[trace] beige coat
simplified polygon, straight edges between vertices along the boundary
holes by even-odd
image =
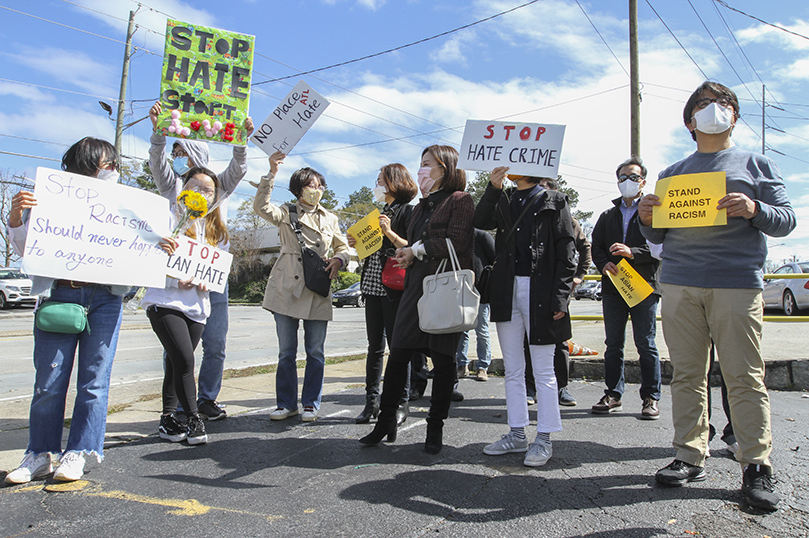
[[[270,274],[262,307],[272,312],[298,319],[331,321],[332,317],[332,296],[323,297],[305,288],[303,266],[300,257],[300,245],[291,225],[286,204],[279,207],[270,201],[275,178],[270,175],[262,177],[255,197],[254,206],[255,213],[278,228],[281,246],[280,255]],[[330,250],[343,262],[343,267],[347,266],[349,257],[347,240],[340,231],[337,216],[327,211],[319,203],[316,208],[307,210],[301,203],[297,202],[298,217],[306,245],[325,258]]]

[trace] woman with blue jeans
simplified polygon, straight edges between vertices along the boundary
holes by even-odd
[[[285,155],[278,151],[270,157],[270,173],[262,177],[255,196],[254,211],[277,228],[281,245],[280,255],[272,269],[266,288],[263,307],[274,315],[279,346],[279,360],[276,375],[277,408],[270,413],[271,420],[282,420],[298,414],[298,385],[296,361],[298,344],[297,331],[303,320],[306,363],[301,400],[303,407],[302,421],[309,422],[316,420],[321,400],[325,364],[324,345],[328,323],[332,318],[332,301],[330,292],[325,298],[307,288],[305,282],[300,243],[293,227],[290,212],[294,212],[300,227],[300,234],[305,245],[324,258],[330,250],[333,254],[326,268],[331,279],[336,278],[340,268],[346,266],[349,260],[348,245],[339,228],[337,216],[323,208],[319,202],[327,184],[322,175],[311,168],[303,168],[293,173],[290,179],[289,190],[297,199],[294,204],[275,205],[271,201],[275,178]]]
[[[54,478],[61,481],[74,481],[84,476],[85,456],[92,455],[100,462],[103,458],[110,376],[122,318],[122,296],[130,286],[110,286],[96,283],[58,280],[32,275],[32,295],[40,295],[40,305],[45,302],[77,303],[87,308],[88,328],[78,334],[53,333],[34,328],[34,362],[36,373],[34,390],[29,417],[29,444],[20,466],[5,476],[6,483],[19,484],[47,476],[52,470],[51,454],[62,454]],[[109,142],[87,137],[70,147],[62,158],[62,169],[68,172],[97,178],[102,181],[118,181],[118,154]],[[14,196],[8,223],[9,239],[18,255],[24,252],[30,209],[37,204],[32,192],[22,191]],[[76,397],[66,449],[62,452],[62,438],[67,393],[78,348]]]

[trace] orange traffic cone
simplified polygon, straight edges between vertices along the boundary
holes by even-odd
[[[570,340],[568,342],[569,351],[569,355],[572,356],[596,355],[599,353],[596,351],[588,348],[577,344]]]

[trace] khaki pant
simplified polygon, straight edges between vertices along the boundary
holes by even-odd
[[[703,466],[709,436],[707,384],[711,338],[716,346],[718,359],[727,388],[733,429],[740,449],[736,459],[742,463],[769,464],[768,458],[771,451],[770,408],[768,394],[764,382],[765,366],[760,350],[763,308],[761,290],[706,288],[661,284],[662,298],[662,325],[673,368],[673,376],[671,384],[673,421],[675,430],[673,444],[677,451],[676,458],[692,465]]]

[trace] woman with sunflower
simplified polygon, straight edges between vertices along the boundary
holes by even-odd
[[[154,331],[166,351],[166,358],[162,395],[163,409],[159,426],[159,437],[174,442],[187,441],[192,445],[207,443],[207,435],[198,411],[194,373],[194,352],[199,342],[211,309],[208,289],[203,285],[168,277],[164,288],[149,288],[143,298],[143,304]],[[173,205],[175,216],[174,237],[182,233],[204,244],[215,246],[228,241],[228,232],[215,201],[219,199],[220,187],[218,177],[207,168],[195,167],[188,171],[184,178],[183,190]],[[172,240],[160,244],[169,254],[173,253],[176,243]],[[182,405],[187,421],[183,422],[177,412],[178,404]]]

